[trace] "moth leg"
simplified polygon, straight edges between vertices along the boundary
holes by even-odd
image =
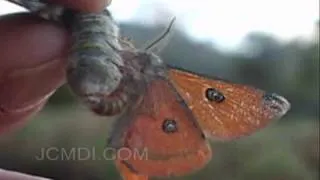
[[[60,21],[61,21],[61,18],[64,12],[64,8],[61,6],[55,5],[52,5],[48,6],[44,7],[46,8],[41,9],[35,13],[37,14],[41,17],[47,20]]]
[[[48,5],[40,0],[6,0],[12,3],[22,7],[32,12],[36,12],[42,9],[43,9],[48,6]]]
[[[57,5],[49,3],[42,2],[41,0],[8,0],[8,1],[24,8],[28,10],[32,13],[36,14],[41,17],[47,20],[60,21],[61,21],[61,18],[64,12],[64,7]]]

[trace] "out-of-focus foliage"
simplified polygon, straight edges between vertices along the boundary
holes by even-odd
[[[319,85],[319,39],[309,42],[299,39],[288,42],[282,42],[269,35],[257,32],[251,34],[244,40],[243,45],[238,52],[222,52],[211,43],[207,42],[196,42],[180,31],[175,31],[168,45],[160,55],[170,65],[201,73],[209,74],[240,83],[248,84],[283,95],[292,103],[292,109],[287,116],[277,123],[249,137],[231,142],[212,142],[213,158],[209,165],[198,173],[186,177],[172,178],[172,180],[193,179],[246,180],[250,179],[269,180],[316,180],[319,176]],[[100,159],[111,124],[111,120],[106,118],[99,118],[83,107],[79,107],[73,95],[69,91],[68,87],[64,86],[53,96],[45,110],[24,128],[0,138],[0,167],[53,178],[60,180],[115,180],[120,179],[119,175],[111,161],[104,161]],[[97,155],[97,160],[35,160],[35,156],[39,155],[41,148],[55,148],[67,150],[74,148],[94,148]],[[133,43],[140,47],[161,32],[164,27],[145,27],[129,24],[121,25],[124,35],[133,39]]]

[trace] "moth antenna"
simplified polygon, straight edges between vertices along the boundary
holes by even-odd
[[[176,17],[173,17],[169,24],[163,33],[157,38],[144,48],[141,48],[146,51],[151,49],[152,48],[162,40],[166,38],[165,37],[169,34],[176,19]]]

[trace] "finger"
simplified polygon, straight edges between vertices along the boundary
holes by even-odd
[[[0,18],[0,81],[0,131],[6,127],[27,118],[31,114],[39,110],[53,91],[63,84],[65,80],[65,67],[67,62],[65,56],[67,53],[69,45],[69,37],[66,31],[62,28],[52,23],[27,14],[12,15],[4,16]]]
[[[51,1],[51,2],[61,4],[70,8],[85,12],[99,12],[103,10],[104,8],[110,4],[112,0],[48,0]]]
[[[49,179],[36,176],[29,175],[17,172],[11,171],[0,169],[0,179],[3,180],[49,180]]]

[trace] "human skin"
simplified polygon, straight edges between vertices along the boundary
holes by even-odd
[[[65,68],[67,61],[67,54],[71,41],[68,33],[66,29],[54,22],[48,21],[27,13],[21,13],[2,16],[0,18],[0,117],[0,135],[10,130],[15,129],[25,124],[30,117],[34,115],[42,109],[46,103],[48,98],[53,94],[55,90],[65,83]],[[110,0],[47,0],[56,3],[85,12],[98,12],[102,10],[112,1]],[[0,179],[13,180],[39,180],[43,178],[23,174],[11,171],[0,169]]]

